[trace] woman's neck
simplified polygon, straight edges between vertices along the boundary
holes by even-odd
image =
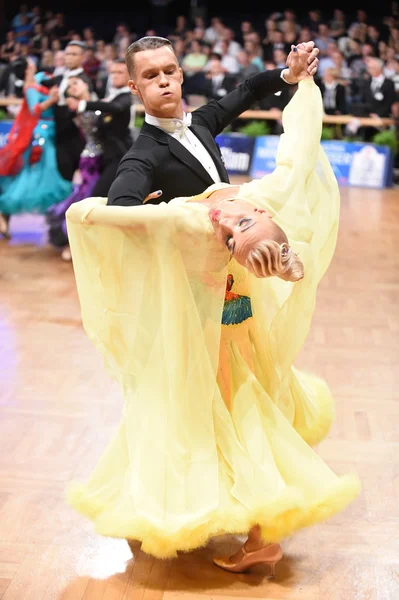
[[[208,206],[213,206],[222,202],[230,200],[236,198],[238,193],[240,189],[240,185],[231,185],[231,186],[214,191],[210,196],[202,201],[202,203]]]

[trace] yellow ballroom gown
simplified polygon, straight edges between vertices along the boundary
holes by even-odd
[[[197,197],[176,199],[167,204],[126,207],[106,206],[106,198],[90,198],[71,206],[67,213],[67,225],[84,329],[103,357],[108,374],[121,384],[124,396],[120,425],[86,483],[71,482],[66,497],[71,506],[91,520],[100,535],[141,540],[143,551],[164,559],[206,544],[209,538],[223,533],[244,534],[255,524],[260,524],[264,540],[279,541],[306,526],[313,525],[341,511],[359,494],[360,484],[357,474],[336,475],[312,447],[327,435],[333,416],[333,401],[327,383],[316,376],[297,370],[293,364],[309,333],[318,285],[329,265],[335,249],[339,219],[339,192],[336,179],[320,144],[323,108],[319,89],[312,80],[304,80],[283,113],[284,132],[279,143],[276,169],[272,174],[242,185],[237,197],[268,211],[286,232],[293,250],[299,253],[305,269],[305,278],[296,284],[273,277],[259,280],[237,264],[217,241],[205,207],[200,201],[223,184],[216,184]]]

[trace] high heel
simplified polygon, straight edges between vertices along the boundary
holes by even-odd
[[[269,567],[269,577],[275,577],[275,565],[282,559],[283,555],[282,549],[279,544],[270,544],[258,550],[250,552],[246,551],[245,547],[242,548],[243,557],[236,562],[232,561],[230,557],[226,558],[222,557],[213,559],[214,564],[219,567],[230,572],[238,573],[242,573],[254,566],[260,564],[267,564]]]

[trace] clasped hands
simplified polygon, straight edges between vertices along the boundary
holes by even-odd
[[[306,78],[313,77],[317,71],[319,60],[317,56],[319,53],[319,49],[315,47],[315,43],[311,41],[298,44],[297,46],[291,45],[291,51],[287,57],[286,64],[288,68],[284,73],[284,78],[288,83],[295,84]]]

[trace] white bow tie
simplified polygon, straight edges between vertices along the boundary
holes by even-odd
[[[173,134],[177,133],[179,138],[182,138],[185,133],[187,129],[191,124],[192,120],[192,113],[185,113],[182,120],[178,119],[171,119],[165,128],[169,133]]]

